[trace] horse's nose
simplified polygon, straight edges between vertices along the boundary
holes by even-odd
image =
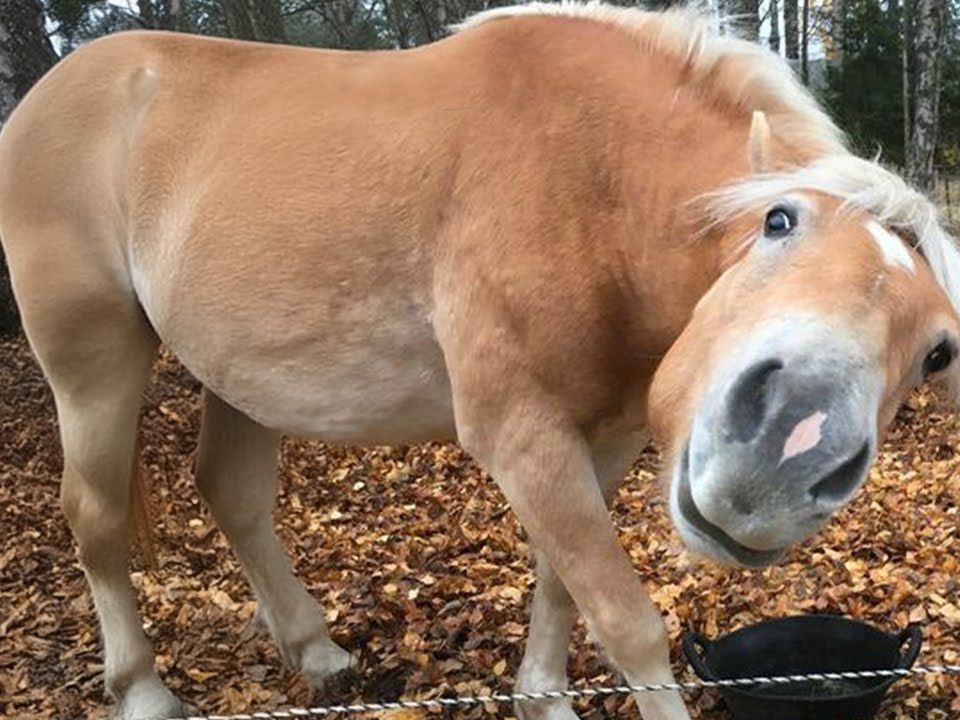
[[[756,363],[745,369],[736,380],[730,392],[728,403],[729,421],[729,430],[731,439],[741,443],[748,443],[755,439],[764,423],[769,410],[769,399],[773,385],[777,382],[780,372],[784,366],[782,361],[776,358],[771,358]]]
[[[835,468],[816,480],[807,491],[810,498],[821,506],[828,506],[839,505],[846,501],[858,486],[867,472],[872,452],[870,440],[865,440],[858,450],[848,458],[844,460]]]
[[[872,450],[871,436],[855,419],[856,409],[849,407],[852,364],[849,359],[833,358],[828,364],[805,358],[793,358],[788,362],[782,357],[773,356],[747,365],[736,378],[726,396],[727,426],[724,435],[729,444],[740,447],[755,459],[754,469],[744,472],[766,478],[760,485],[743,479],[731,498],[732,506],[743,515],[750,515],[764,492],[777,491],[820,509],[842,504],[856,488],[865,474]]]

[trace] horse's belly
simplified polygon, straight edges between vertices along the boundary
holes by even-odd
[[[283,358],[234,357],[228,371],[219,378],[198,378],[226,401],[263,425],[291,434],[337,442],[385,444],[455,438],[450,386],[439,348],[431,352],[415,352],[411,349],[371,347],[361,354],[328,352]]]
[[[210,302],[198,283],[178,294],[181,301],[157,303],[148,293],[141,294],[146,312],[163,340],[197,379],[226,402],[263,425],[283,432],[335,442],[386,444],[455,438],[450,384],[443,356],[424,304],[403,299],[401,294],[367,292],[351,302],[334,302],[329,296],[308,292],[288,283],[289,295],[274,301],[268,296],[234,292]]]

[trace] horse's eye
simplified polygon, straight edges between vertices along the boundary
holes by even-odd
[[[796,218],[794,213],[791,209],[783,207],[775,207],[767,213],[764,224],[764,236],[772,238],[781,238],[790,234],[796,226]]]
[[[947,368],[955,357],[956,350],[952,343],[944,339],[928,353],[923,362],[923,374],[925,378],[933,374],[939,373]]]

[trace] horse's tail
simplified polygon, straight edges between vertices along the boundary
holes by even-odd
[[[143,466],[141,461],[142,441],[142,422],[138,422],[136,446],[132,462],[131,493],[131,511],[134,528],[133,541],[134,549],[143,564],[150,570],[157,570],[159,566],[153,534],[154,522],[152,508],[151,479],[150,475]]]

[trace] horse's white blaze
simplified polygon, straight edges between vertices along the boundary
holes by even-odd
[[[828,415],[822,411],[818,411],[797,423],[785,442],[780,463],[815,448],[820,442],[822,438],[821,428]]]
[[[901,239],[874,220],[870,220],[865,223],[866,228],[879,248],[887,265],[892,266],[898,265],[912,274],[916,274],[916,266],[905,244]]]

